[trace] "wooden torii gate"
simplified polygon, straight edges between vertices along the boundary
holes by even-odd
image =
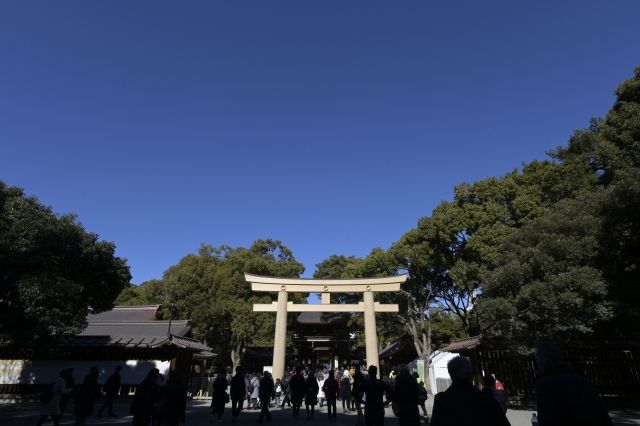
[[[287,312],[364,312],[365,326],[366,352],[367,364],[379,367],[377,333],[375,318],[375,312],[398,312],[398,304],[381,304],[374,301],[374,292],[384,292],[399,291],[401,283],[406,282],[407,276],[403,275],[379,278],[326,280],[278,278],[254,275],[245,273],[245,280],[252,284],[252,290],[258,292],[278,292],[277,302],[267,304],[254,304],[253,308],[254,312],[276,312],[276,319],[273,356],[273,378],[283,377],[285,365],[287,319]],[[321,293],[321,304],[296,304],[288,301],[288,292]],[[363,293],[363,301],[356,304],[330,304],[330,293]]]

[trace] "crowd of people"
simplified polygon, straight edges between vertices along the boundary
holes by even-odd
[[[94,366],[90,368],[89,372],[79,386],[74,382],[73,368],[65,369],[59,372],[57,379],[42,392],[40,399],[42,404],[36,426],[40,426],[50,419],[55,426],[59,425],[70,401],[74,402],[72,413],[75,417],[75,426],[84,426],[88,417],[95,415],[99,419],[106,410],[109,417],[119,417],[114,411],[114,403],[120,391],[121,383],[121,366],[116,366],[103,385],[99,386],[98,379],[100,372],[98,367]],[[128,412],[133,416],[133,426],[176,426],[185,421],[186,405],[186,387],[177,374],[167,381],[157,368],[152,368],[138,387]],[[103,396],[102,402],[95,413],[96,403]]]
[[[427,398],[426,389],[417,374],[412,374],[406,366],[400,366],[399,374],[392,379],[379,379],[376,365],[365,371],[351,367],[335,371],[324,368],[313,369],[298,367],[286,372],[282,378],[273,379],[270,372],[266,371],[261,374],[245,374],[241,366],[237,368],[234,376],[230,380],[223,371],[218,375],[213,383],[213,390],[211,408],[211,421],[222,421],[226,403],[231,401],[231,420],[235,423],[243,408],[243,401],[247,401],[247,410],[261,410],[257,422],[271,421],[270,408],[290,409],[293,417],[298,418],[303,404],[305,418],[311,421],[316,413],[316,407],[322,408],[326,405],[326,415],[330,421],[337,419],[338,409],[337,400],[341,400],[342,413],[356,413],[357,425],[382,425],[384,421],[385,406],[394,405],[394,411],[398,416],[402,425],[419,425],[421,420],[418,408],[421,407],[426,421],[426,408],[424,404]]]
[[[370,366],[366,371],[352,367],[334,371],[327,368],[312,369],[299,367],[286,372],[283,377],[274,379],[269,371],[258,374],[247,374],[238,366],[232,378],[225,372],[220,372],[212,383],[211,422],[222,422],[226,404],[231,403],[231,421],[235,423],[247,400],[247,410],[260,410],[257,423],[272,421],[270,408],[290,409],[292,416],[297,419],[304,404],[306,420],[312,420],[317,413],[316,406],[327,407],[326,414],[331,422],[337,418],[338,403],[340,399],[343,413],[355,412],[356,426],[383,426],[385,417],[385,407],[391,406],[401,426],[419,426],[422,420],[433,426],[506,426],[511,425],[506,417],[507,401],[503,385],[491,374],[484,375],[482,391],[473,384],[473,372],[470,360],[459,356],[449,361],[447,368],[452,382],[448,389],[435,395],[431,419],[427,417],[425,402],[428,397],[424,382],[404,364],[386,378],[379,378],[377,366]],[[538,345],[537,354],[539,374],[535,387],[538,425],[612,425],[608,413],[600,401],[596,387],[586,378],[570,371],[562,361],[559,347],[554,344]],[[106,410],[109,416],[116,416],[113,405],[120,389],[120,368],[118,365],[102,386],[98,385],[99,369],[92,366],[81,385],[74,384],[72,369],[62,370],[54,383],[41,396],[42,406],[37,426],[50,419],[58,426],[70,400],[74,401],[75,425],[82,426],[88,417],[93,415],[97,399],[103,393],[104,399],[96,413],[99,418]],[[185,422],[187,390],[178,372],[166,381],[157,368],[152,368],[137,388],[129,409],[134,426],[176,426]]]

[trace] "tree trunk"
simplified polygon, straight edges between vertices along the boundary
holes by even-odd
[[[424,370],[423,374],[425,386],[427,392],[431,393],[430,384],[430,372],[429,365],[430,367],[431,345],[432,329],[431,318],[430,313],[426,323],[427,331],[425,342],[425,348],[423,357],[424,363]]]
[[[242,340],[237,343],[236,349],[232,349],[231,352],[232,369],[233,368],[232,374],[234,374],[241,361],[244,343]]]
[[[409,318],[408,325],[413,338],[413,342],[417,353],[424,363],[422,374],[424,381],[425,388],[430,392],[429,367],[429,361],[431,353],[431,319],[429,314],[429,317],[421,322],[420,326],[420,330],[418,330],[418,325],[413,318]]]

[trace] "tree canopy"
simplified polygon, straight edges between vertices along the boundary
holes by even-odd
[[[99,240],[97,235],[86,231],[74,215],[56,215],[51,208],[40,204],[36,198],[25,196],[22,189],[8,186],[0,181],[0,340],[6,344],[35,345],[60,340],[80,332],[86,327],[86,318],[89,308],[99,312],[111,309],[117,296],[132,278],[125,260],[115,256],[115,244]]]
[[[187,255],[164,273],[162,280],[153,280],[137,287],[132,287],[124,291],[119,300],[123,304],[162,303],[176,302],[178,317],[190,320],[195,337],[203,339],[218,354],[217,361],[221,366],[226,366],[230,356],[234,364],[239,363],[243,348],[247,345],[273,345],[275,318],[273,314],[252,312],[253,303],[270,303],[276,296],[269,293],[252,293],[250,284],[245,281],[244,273],[292,278],[299,277],[305,269],[294,257],[291,251],[278,240],[256,240],[250,248],[202,245],[198,253]],[[303,295],[292,295],[293,300],[299,300]]]

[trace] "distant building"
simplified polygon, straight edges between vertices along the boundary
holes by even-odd
[[[159,305],[145,305],[143,306],[116,306],[113,310],[97,314],[89,314],[87,318],[88,326],[83,332],[69,340],[66,344],[39,349],[0,348],[0,394],[15,394],[28,393],[34,386],[51,383],[61,369],[74,368],[74,376],[76,383],[81,383],[91,366],[99,366],[101,373],[99,382],[103,383],[112,372],[116,365],[121,365],[122,387],[131,389],[142,381],[150,369],[156,367],[165,375],[175,372],[188,379],[194,359],[207,359],[215,356],[205,344],[191,337],[190,327],[187,320],[161,320]]]

